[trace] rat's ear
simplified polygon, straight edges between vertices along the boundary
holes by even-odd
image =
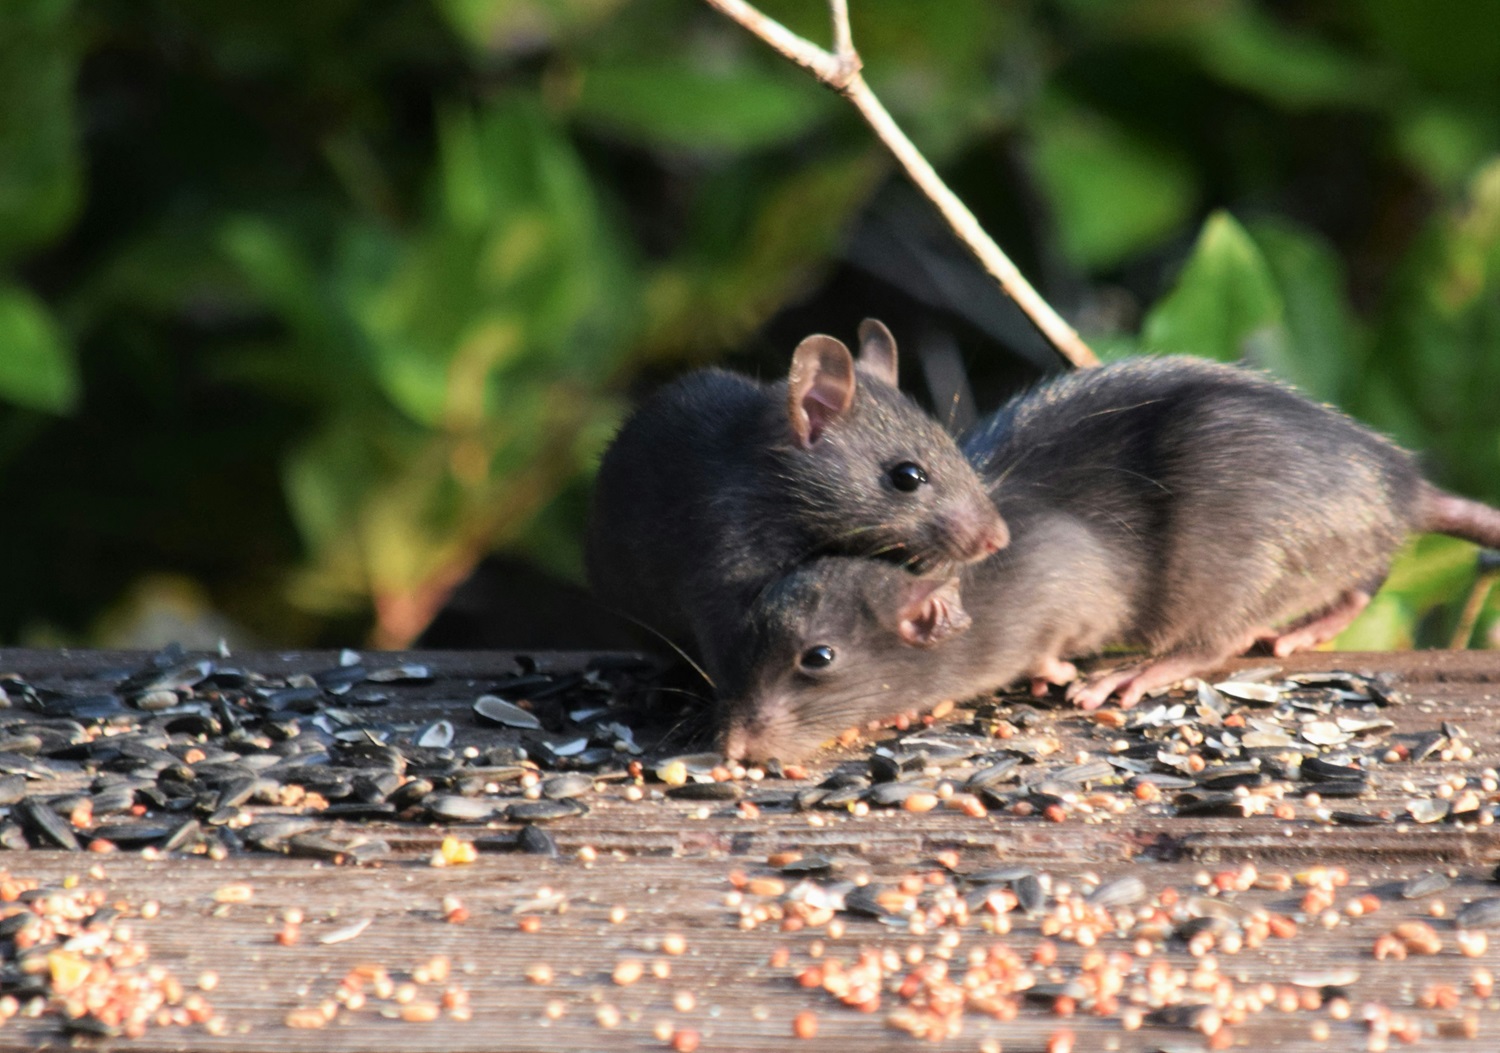
[[[813,335],[804,339],[795,350],[788,381],[788,407],[791,426],[802,446],[809,447],[816,442],[828,425],[848,411],[854,399],[856,384],[853,358],[847,347],[835,338],[824,335]]]
[[[898,387],[897,347],[895,339],[887,327],[877,319],[867,318],[861,322],[858,332],[860,342],[859,367],[873,377],[892,387]]]
[[[962,605],[959,579],[954,577],[944,581],[933,579],[916,579],[909,590],[906,600],[898,615],[897,630],[903,640],[912,646],[931,647],[962,633],[970,627],[972,620]]]

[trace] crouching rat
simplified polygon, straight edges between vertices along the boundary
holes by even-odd
[[[1022,676],[1064,683],[1076,674],[1066,659],[1118,642],[1147,652],[1144,660],[1072,685],[1069,697],[1090,709],[1114,695],[1127,707],[1147,691],[1208,669],[1261,641],[1279,655],[1330,639],[1364,607],[1408,533],[1425,529],[1500,547],[1500,511],[1444,492],[1424,481],[1409,454],[1339,413],[1252,371],[1190,358],[1137,359],[1067,375],[1019,397],[971,431],[962,445],[995,497],[1013,535],[1010,549],[944,583],[904,581],[867,561],[817,561],[775,585],[748,616],[744,636],[755,643],[724,684],[726,749],[734,756],[796,756],[808,752],[832,731],[996,687]]]
[[[810,561],[769,586],[746,617],[736,652],[720,679],[724,752],[732,759],[799,759],[845,729],[885,720],[906,711],[927,709],[944,699],[967,698],[1024,676],[1055,679],[1059,672],[1048,656],[1091,652],[1116,639],[1129,617],[1130,573],[1083,521],[1065,514],[1023,512],[1009,521],[1011,545],[954,578],[919,578],[874,560],[833,556]]]
[[[951,437],[934,420],[897,389],[897,347],[888,329],[870,319],[861,324],[858,363],[843,343],[827,335],[810,336],[797,347],[787,379],[769,385],[714,368],[691,373],[650,398],[626,423],[601,460],[585,550],[590,581],[600,600],[696,653],[714,678],[735,641],[735,626],[766,583],[822,551],[882,555],[921,571],[983,558],[1007,543],[1007,530],[980,480]]]

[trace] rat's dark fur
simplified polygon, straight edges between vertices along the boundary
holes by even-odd
[[[1115,693],[1127,707],[1148,690],[1205,670],[1261,641],[1279,655],[1332,638],[1365,605],[1409,532],[1428,529],[1500,546],[1500,511],[1442,492],[1423,480],[1411,455],[1331,408],[1319,405],[1256,372],[1189,358],[1138,359],[1070,374],[1019,397],[970,432],[963,444],[1012,528],[1012,548],[964,573],[960,592],[974,623],[966,634],[926,651],[895,630],[904,601],[887,594],[903,585],[880,568],[851,564],[778,586],[785,605],[822,588],[819,621],[798,621],[799,611],[758,609],[750,616],[760,639],[779,641],[749,654],[728,690],[726,743],[738,756],[801,755],[821,741],[831,722],[870,720],[997,686],[1021,675],[1062,682],[1073,672],[1062,660],[1114,641],[1145,650],[1147,660],[1073,685],[1069,697],[1090,709]],[[837,640],[860,660],[859,685],[847,691],[788,664],[787,657]],[[820,612],[842,603],[863,614],[857,622],[837,623]]]
[[[740,618],[768,582],[822,551],[886,556],[917,569],[981,558],[1006,543],[1005,529],[985,489],[949,434],[895,387],[895,347],[884,327],[866,322],[858,370],[843,345],[827,337],[808,338],[799,349],[790,379],[768,384],[714,368],[691,373],[653,396],[629,419],[603,458],[596,485],[586,552],[590,579],[599,599],[696,654],[716,679]],[[822,394],[803,352],[817,340],[823,369],[849,369]],[[904,493],[888,477],[892,468],[907,461],[922,466],[928,482]]]

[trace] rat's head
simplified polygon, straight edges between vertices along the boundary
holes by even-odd
[[[940,702],[930,648],[965,631],[971,622],[961,603],[958,579],[919,578],[881,561],[844,557],[823,557],[801,566],[767,588],[745,616],[740,643],[719,684],[723,711],[723,746],[729,758],[796,760],[845,730]]]
[[[897,348],[884,324],[869,318],[861,324],[858,363],[842,342],[825,335],[808,336],[796,349],[788,380],[789,441],[777,450],[780,472],[789,483],[803,526],[826,551],[886,557],[917,568],[982,559],[1008,544],[1009,534],[985,488],[953,440],[936,421],[897,389]]]

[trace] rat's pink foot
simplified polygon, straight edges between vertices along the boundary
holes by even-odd
[[[1125,709],[1131,708],[1149,691],[1168,686],[1211,667],[1215,661],[1193,656],[1179,656],[1138,663],[1105,673],[1075,684],[1068,690],[1068,698],[1080,708],[1090,710],[1098,708],[1113,695],[1117,695],[1120,708]]]
[[[1045,696],[1052,685],[1063,685],[1071,683],[1078,678],[1078,670],[1074,664],[1049,655],[1041,661],[1031,675],[1031,695],[1038,697]]]
[[[1276,657],[1284,657],[1300,650],[1309,649],[1336,638],[1371,602],[1371,594],[1359,589],[1352,589],[1345,592],[1328,607],[1307,617],[1278,633],[1269,633],[1260,639]]]

